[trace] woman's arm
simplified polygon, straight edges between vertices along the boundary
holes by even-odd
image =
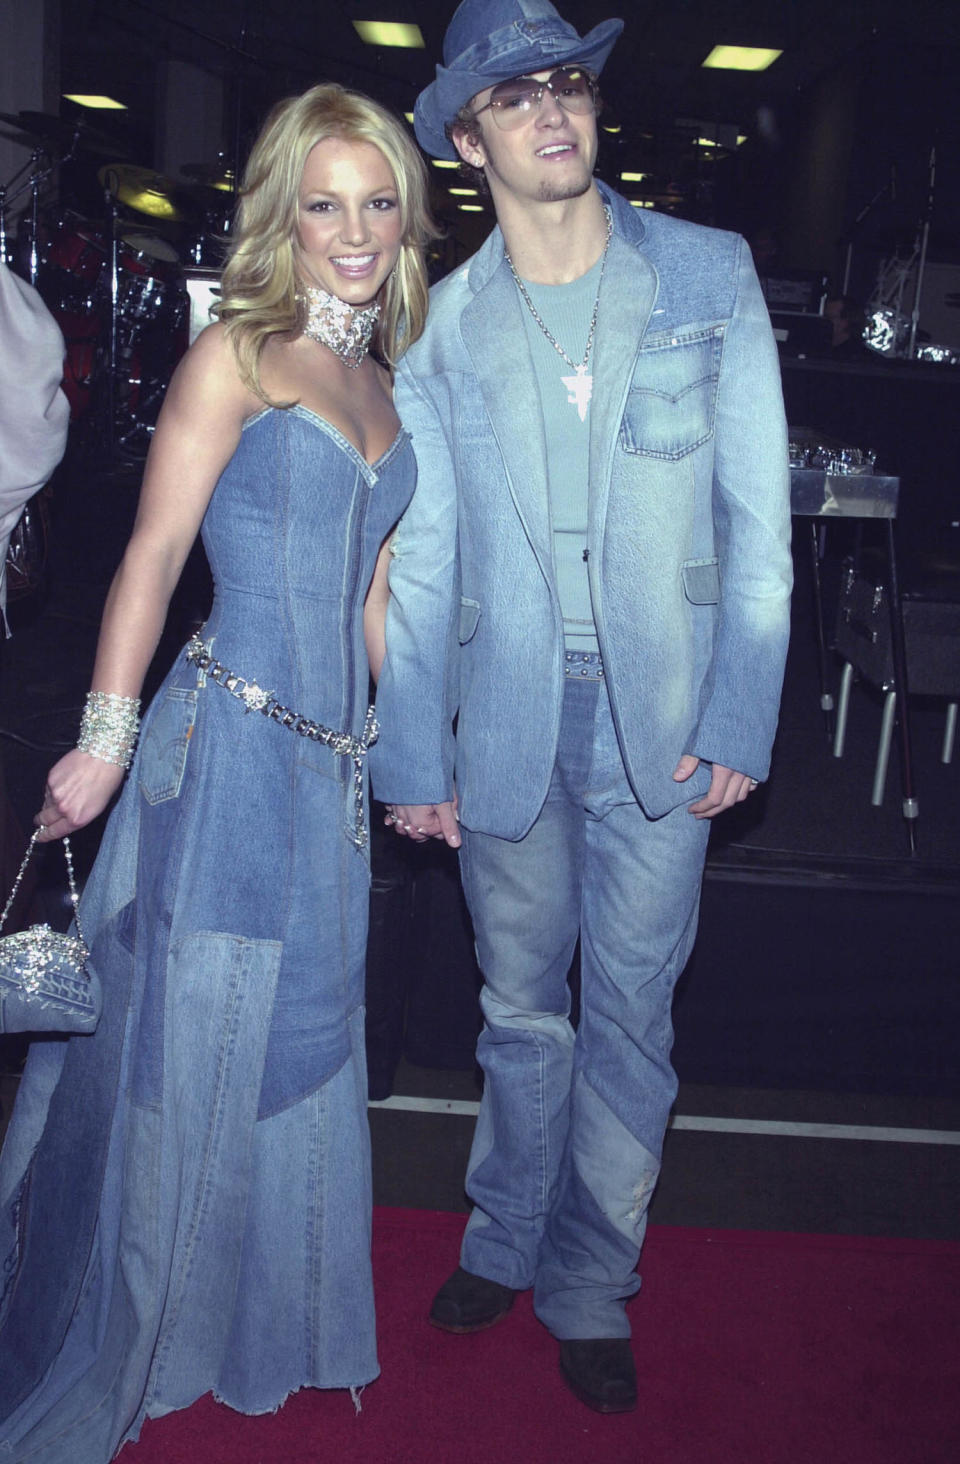
[[[385,625],[386,613],[389,597],[388,570],[391,556],[390,545],[393,535],[392,529],[380,549],[371,583],[364,604],[364,632],[368,661],[374,682],[378,681],[386,650],[385,639]]]
[[[170,600],[220,474],[237,447],[243,420],[259,403],[239,380],[232,350],[220,326],[212,326],[199,337],[173,376],[147,461],[137,515],[131,537],[108,594],[97,650],[91,689],[136,698],[160,637]],[[74,748],[50,770],[44,805],[34,821],[45,826],[44,840],[56,839],[87,823],[102,811],[122,781],[123,769]]]

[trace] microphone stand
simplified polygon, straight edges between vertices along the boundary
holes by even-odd
[[[64,163],[72,160],[78,144],[80,129],[77,124],[69,150],[60,158],[52,158],[42,146],[33,149],[29,161],[14,173],[6,186],[0,185],[0,260],[6,262],[6,210],[25,190],[30,189],[28,275],[29,283],[36,288],[41,262],[39,252],[39,200],[41,185]],[[29,169],[29,176],[14,191],[10,191],[14,183]],[[42,168],[41,164],[45,156],[49,158],[48,167]]]
[[[927,200],[921,234],[918,268],[907,353],[908,359],[915,359],[921,297],[926,261],[931,219],[934,205],[936,162],[936,144],[931,147],[929,163]]]
[[[849,290],[849,286],[852,264],[854,238],[861,224],[883,197],[888,192],[893,200],[895,188],[893,167],[891,169],[891,175],[888,180],[861,209],[854,219],[847,238],[842,294],[847,297]]]
[[[118,236],[118,208],[113,189],[117,186],[116,176],[111,170],[107,175],[104,191],[105,210],[109,223],[110,253],[109,258],[110,302],[110,315],[108,345],[107,397],[105,410],[106,418],[106,448],[109,462],[113,461],[115,442],[116,381],[118,365],[119,263]]]

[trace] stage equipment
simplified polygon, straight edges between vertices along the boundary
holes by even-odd
[[[932,146],[929,153],[927,193],[923,213],[918,223],[912,251],[907,259],[901,259],[896,251],[893,256],[880,264],[874,289],[866,308],[865,344],[883,356],[916,359],[920,310],[931,222],[934,208],[936,181],[936,147]],[[912,306],[908,316],[906,304],[912,288]]]

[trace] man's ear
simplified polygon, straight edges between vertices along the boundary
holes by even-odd
[[[462,160],[469,165],[478,169],[484,169],[486,162],[486,158],[482,148],[482,140],[479,125],[475,124],[472,130],[456,123],[451,130],[452,140]]]

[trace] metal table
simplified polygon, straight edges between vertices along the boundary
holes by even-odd
[[[791,511],[794,516],[811,518],[809,539],[813,574],[814,611],[819,663],[820,701],[828,735],[833,731],[834,701],[830,686],[820,578],[820,536],[823,525],[816,522],[837,518],[860,520],[881,520],[885,522],[888,563],[888,596],[891,624],[891,646],[899,708],[897,720],[903,815],[907,823],[911,852],[916,850],[916,822],[919,810],[913,786],[912,757],[909,721],[907,668],[894,530],[898,507],[900,480],[897,476],[855,473],[832,473],[819,469],[791,467]]]

